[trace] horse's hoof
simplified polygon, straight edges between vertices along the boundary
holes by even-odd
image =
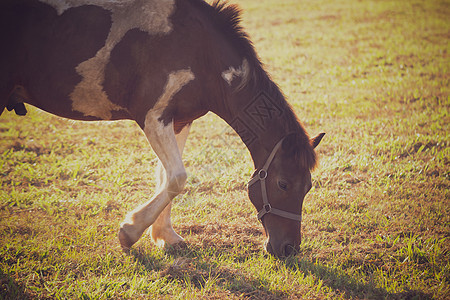
[[[27,113],[27,111],[23,103],[17,103],[14,108],[15,113],[20,116],[25,116]]]
[[[165,244],[164,248],[165,250],[166,251],[170,253],[174,253],[179,251],[184,250],[188,248],[188,243],[183,240],[173,244]]]
[[[181,250],[184,249],[188,247],[188,243],[186,241],[182,240],[183,241],[180,241],[170,246],[174,247],[173,248]]]
[[[119,240],[122,248],[124,252],[128,253],[130,249],[134,243],[130,238],[128,234],[125,232],[124,228],[120,228],[118,235]]]

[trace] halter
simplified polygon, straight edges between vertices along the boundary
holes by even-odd
[[[261,189],[263,201],[263,208],[258,212],[257,216],[260,221],[264,215],[269,213],[280,216],[286,218],[301,222],[302,218],[301,214],[296,214],[278,209],[272,207],[269,202],[268,199],[265,180],[268,175],[268,169],[273,160],[275,155],[281,146],[284,139],[283,137],[275,146],[269,156],[263,167],[259,170],[258,174],[251,179],[246,187],[249,187],[259,181],[260,181],[261,185]]]

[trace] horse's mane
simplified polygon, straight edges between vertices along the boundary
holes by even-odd
[[[262,67],[262,65],[256,53],[252,43],[244,29],[241,25],[241,13],[242,11],[237,4],[230,4],[226,1],[216,0],[209,4],[203,0],[189,0],[190,3],[206,13],[205,16],[209,17],[211,22],[213,23],[220,32],[229,38],[238,51],[240,55],[247,58],[253,64]]]
[[[235,4],[230,4],[226,1],[214,0],[210,5],[203,0],[188,0],[193,4],[205,12],[212,22],[230,41],[241,56],[247,59],[252,70],[251,74],[251,78],[246,84],[251,86],[256,91],[264,91],[273,98],[281,108],[285,116],[281,119],[287,132],[295,133],[300,136],[298,143],[296,156],[301,160],[302,165],[310,169],[314,168],[316,164],[316,156],[309,142],[309,138],[301,123],[298,119],[289,103],[285,99],[285,97],[279,88],[272,80],[267,72],[265,71],[264,66],[256,52],[252,42],[247,34],[241,24],[241,10],[239,6]]]

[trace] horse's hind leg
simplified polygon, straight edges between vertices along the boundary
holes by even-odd
[[[26,115],[27,111],[24,104],[29,99],[29,95],[24,87],[20,85],[15,85],[11,92],[10,90],[8,97],[4,92],[4,88],[0,93],[0,97],[3,97],[0,101],[0,116],[5,108],[10,111],[14,110],[16,114],[22,116]]]
[[[29,99],[28,93],[27,92],[23,86],[17,85],[16,85],[13,90],[10,94],[8,101],[7,108],[8,111],[14,110],[16,114],[22,116],[26,115],[27,111],[25,107],[24,102]]]
[[[171,202],[170,202],[151,226],[151,233],[153,241],[158,245],[162,246],[166,244],[173,245],[180,243],[185,240],[177,234],[173,229],[170,216],[171,216]],[[184,127],[180,133],[176,135],[176,139],[181,156],[182,155],[186,140],[189,133],[190,125]],[[157,168],[156,175],[158,180],[157,185],[157,190],[160,190],[164,188],[164,182],[166,177],[166,173],[161,161],[160,160]]]
[[[182,162],[181,154],[177,144],[172,122],[164,126],[162,121],[158,120],[160,113],[150,111],[146,117],[144,131],[151,145],[161,162],[165,170],[161,186],[154,197],[128,214],[119,231],[119,238],[122,248],[126,250],[130,248],[141,236],[147,228],[153,224],[161,213],[176,195],[180,193],[184,187],[187,177],[186,171]],[[159,225],[165,222],[167,227],[168,214],[170,219],[170,208],[163,215],[161,221],[156,223]]]

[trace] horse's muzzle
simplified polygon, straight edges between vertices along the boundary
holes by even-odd
[[[270,254],[277,257],[286,257],[297,254],[299,249],[299,246],[296,247],[288,242],[281,244],[279,248],[275,249],[274,249],[272,245],[268,240],[265,244],[266,251]]]

